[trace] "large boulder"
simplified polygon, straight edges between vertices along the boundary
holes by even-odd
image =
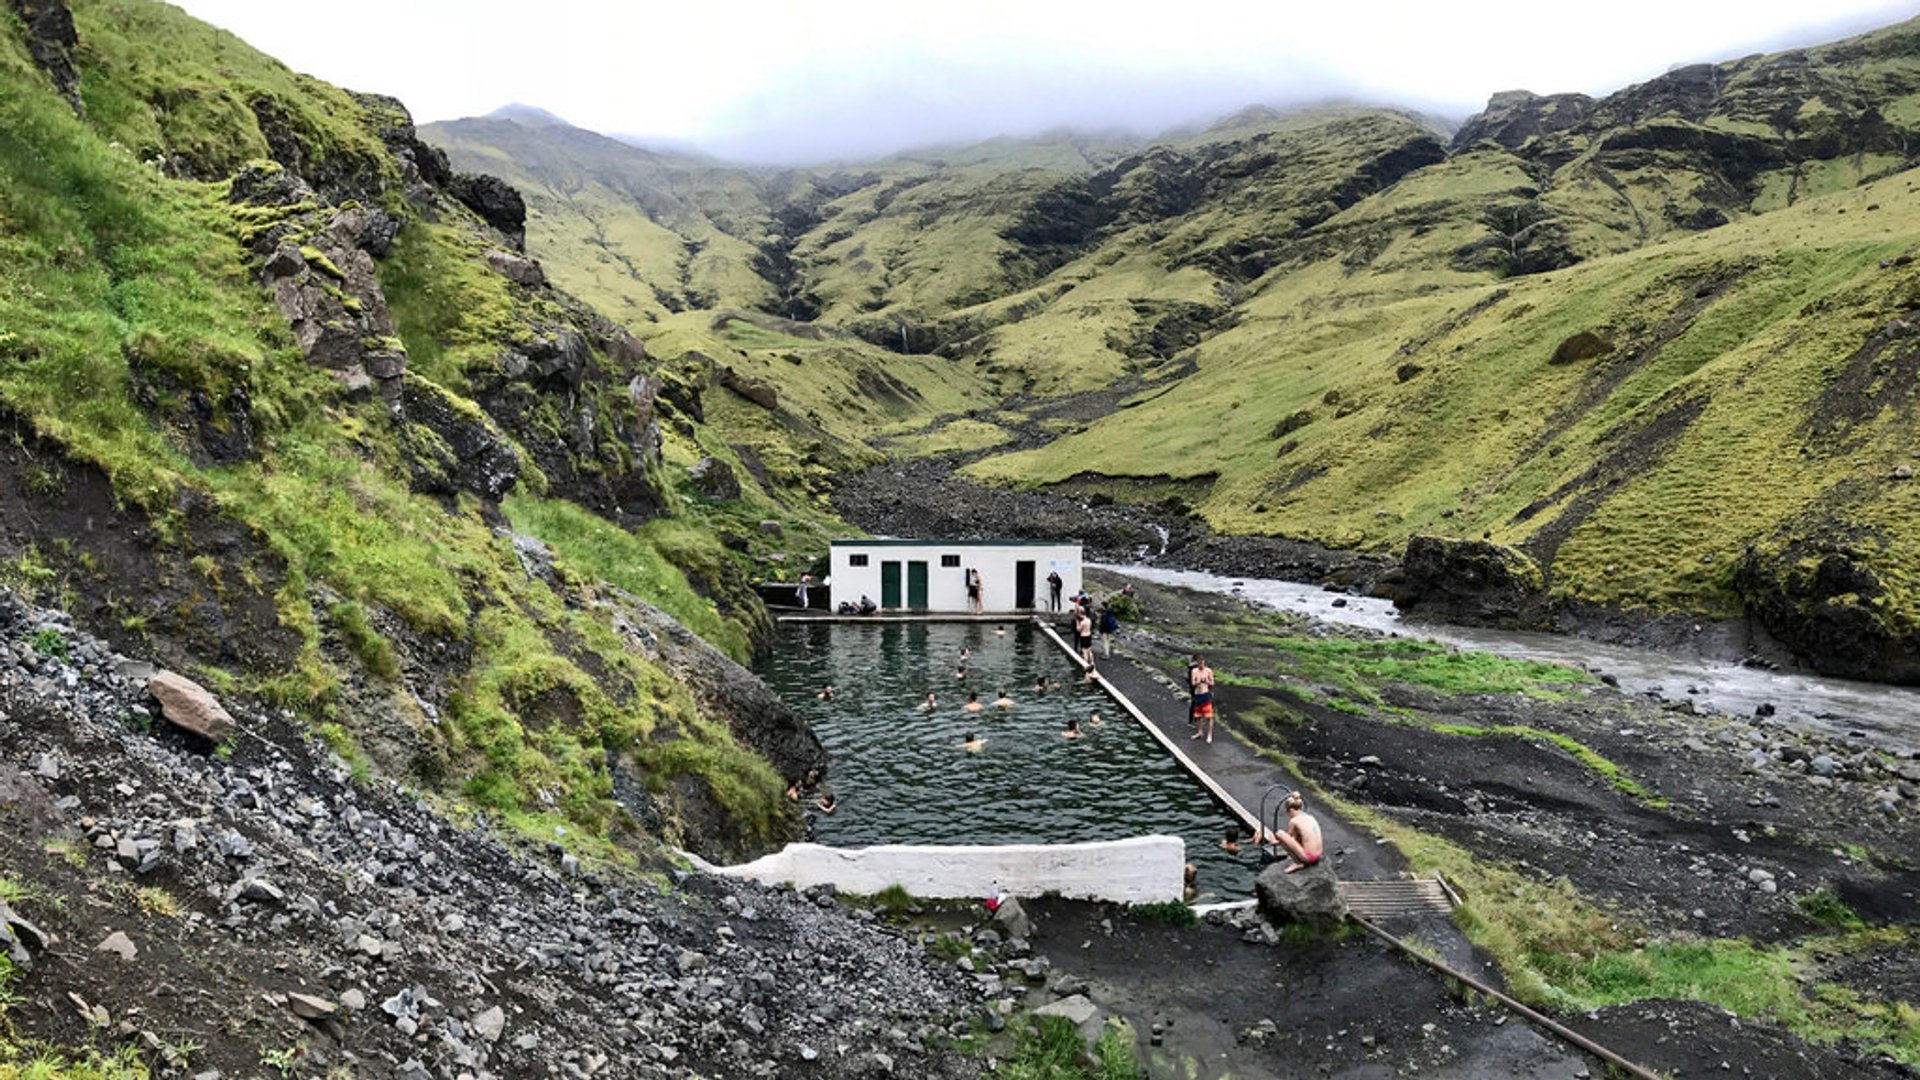
[[[494,176],[482,174],[455,174],[448,185],[455,198],[468,207],[507,238],[516,250],[524,250],[526,208],[522,196],[512,185]]]
[[[707,456],[697,461],[687,472],[688,481],[693,488],[708,499],[729,500],[740,498],[742,486],[732,468],[718,458]]]
[[[148,682],[148,691],[161,705],[163,717],[175,726],[215,742],[222,742],[234,731],[235,721],[211,692],[189,679],[174,672],[163,670],[153,675]]]
[[[463,490],[497,503],[519,481],[520,461],[510,440],[491,419],[475,405],[416,375],[405,378],[403,402],[407,422],[407,449],[413,489],[419,492],[449,497]]]
[[[1339,891],[1338,881],[1329,865],[1323,862],[1292,873],[1285,872],[1286,863],[1276,862],[1261,872],[1255,882],[1259,909],[1268,920],[1277,924],[1298,923],[1321,928],[1331,928],[1344,922],[1347,916],[1347,906]]]
[[[1395,605],[1466,625],[1529,629],[1549,629],[1551,618],[1541,569],[1522,552],[1492,542],[1425,536],[1410,538],[1402,564],[1403,580]]]
[[[1766,630],[1817,671],[1825,674],[1905,684],[1920,684],[1920,633],[1893,616],[1885,604],[1890,589],[1869,558],[1870,547],[1837,540],[1805,538],[1779,546],[1758,546],[1748,549],[1736,570],[1733,582],[1753,615]]]

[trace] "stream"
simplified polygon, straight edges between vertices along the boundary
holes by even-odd
[[[1691,700],[1697,709],[1751,719],[1764,704],[1774,707],[1770,722],[1829,737],[1861,739],[1882,750],[1906,756],[1920,754],[1920,690],[1793,672],[1771,671],[1681,657],[1653,650],[1606,644],[1555,634],[1475,628],[1405,618],[1389,600],[1333,593],[1313,585],[1148,566],[1089,563],[1089,569],[1200,591],[1229,594],[1263,606],[1308,617],[1325,623],[1432,640],[1447,645],[1515,658],[1565,664],[1617,678],[1621,691],[1673,701]]]

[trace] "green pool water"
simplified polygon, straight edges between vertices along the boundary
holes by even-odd
[[[992,625],[948,623],[785,623],[759,673],[818,733],[831,756],[826,782],[839,802],[834,814],[813,814],[813,839],[840,848],[886,843],[1053,843],[1159,834],[1180,836],[1197,871],[1201,898],[1232,899],[1250,896],[1256,857],[1225,853],[1216,845],[1233,823],[1139,725],[1119,712],[1102,692],[1077,682],[1080,673],[1044,635],[1025,622],[1009,622],[998,635]],[[987,704],[1005,688],[1016,705],[968,714],[961,707],[971,689]],[[1069,716],[1081,719],[1083,736],[1075,740],[1059,736]],[[986,740],[982,751],[971,754],[960,745],[969,730]],[[955,678],[962,647],[971,651],[966,679]],[[1037,695],[1033,685],[1041,675],[1062,687]],[[832,700],[818,700],[817,691],[828,682],[837,690]],[[931,713],[918,708],[930,690],[939,702]],[[1091,727],[1088,715],[1097,709],[1105,723]]]

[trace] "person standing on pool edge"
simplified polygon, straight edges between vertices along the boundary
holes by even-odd
[[[1074,620],[1075,646],[1082,659],[1085,677],[1091,680],[1095,671],[1095,664],[1093,656],[1093,638],[1094,626],[1092,618],[1084,606],[1076,608]]]
[[[1057,570],[1050,570],[1046,579],[1049,589],[1049,597],[1050,611],[1056,613],[1060,612],[1062,599],[1063,581]]]
[[[1214,674],[1202,655],[1194,654],[1194,664],[1189,671],[1190,689],[1192,693],[1192,708],[1191,717],[1194,723],[1194,730],[1191,738],[1198,739],[1204,737],[1207,744],[1212,742],[1214,723],[1214,707],[1212,701]]]
[[[965,570],[965,580],[970,612],[975,615],[981,614],[983,610],[982,598],[983,590],[983,580],[978,568],[970,567]]]

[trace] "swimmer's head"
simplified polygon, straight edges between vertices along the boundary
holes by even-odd
[[[1297,792],[1293,792],[1288,795],[1283,804],[1285,809],[1290,812],[1302,811],[1304,804],[1302,796]]]

